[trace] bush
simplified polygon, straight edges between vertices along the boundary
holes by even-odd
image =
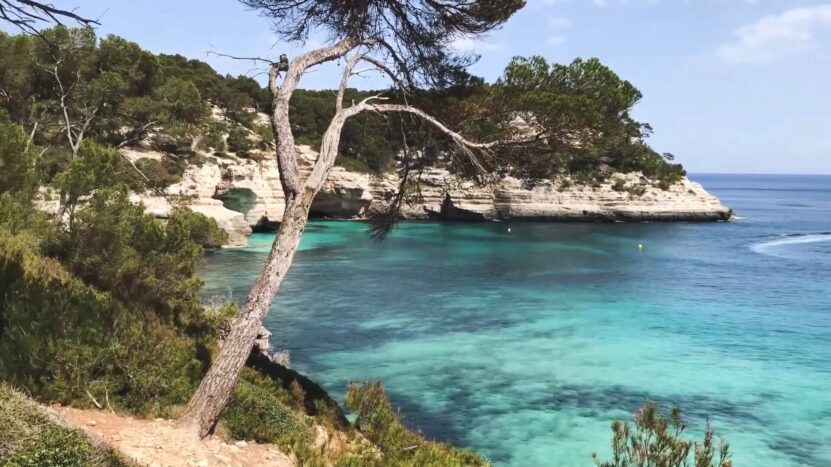
[[[127,307],[107,293],[95,290],[71,275],[56,261],[33,253],[17,238],[2,233],[0,242],[0,378],[27,389],[34,396],[48,400],[88,406],[90,394],[109,399],[115,404],[135,412],[158,413],[173,405],[185,402],[201,376],[205,363],[199,360],[197,342],[178,333],[172,327],[162,325],[152,311],[137,307]]]
[[[340,155],[336,158],[336,165],[342,167],[347,170],[355,172],[362,173],[372,174],[376,172],[366,163],[356,158]]]
[[[597,454],[593,455],[597,467],[639,467],[644,465],[659,467],[677,467],[688,466],[692,456],[696,467],[732,467],[732,462],[728,444],[721,439],[716,447],[712,430],[708,423],[702,443],[694,442],[681,438],[685,428],[680,409],[673,407],[667,420],[654,404],[647,404],[634,415],[635,427],[633,431],[626,422],[616,421],[612,424],[613,436],[612,440],[613,454],[613,461],[599,462]]]
[[[428,440],[419,434],[411,431],[402,424],[379,383],[373,382],[362,385],[350,384],[346,397],[346,405],[357,415],[356,426],[365,437],[380,449],[383,457],[379,465],[418,466],[430,465],[441,466],[473,466],[488,465],[484,459],[472,451],[456,449],[448,444]],[[369,462],[368,458],[362,461]]]
[[[218,122],[211,122],[208,126],[208,130],[199,140],[197,144],[197,148],[205,152],[216,151],[226,151],[226,145],[224,135],[227,131],[227,127],[225,124]]]
[[[69,231],[48,240],[45,249],[54,252],[63,263],[39,255],[36,242],[23,235],[0,233],[0,377],[26,387],[37,397],[66,403],[89,404],[88,391],[100,399],[108,397],[117,405],[138,413],[167,413],[172,406],[186,402],[205,370],[222,318],[205,315],[198,292],[202,282],[194,275],[204,247],[217,247],[228,239],[212,220],[188,210],[176,209],[166,225],[129,202],[126,192],[112,189],[96,192]]]
[[[186,248],[186,244],[193,243],[205,249],[217,249],[228,243],[228,233],[219,227],[215,220],[186,208],[175,208],[172,213],[166,225],[166,232],[168,236],[174,238],[173,243],[179,243],[182,248]]]
[[[131,178],[128,184],[133,191],[142,191],[147,190],[162,191],[169,186],[179,182],[184,171],[185,165],[169,158],[159,160],[148,158],[141,158],[135,162],[136,167],[146,176],[148,180],[146,180],[140,176]]]
[[[183,133],[157,133],[152,136],[150,144],[153,149],[166,154],[179,155],[190,155],[192,152],[192,144],[193,140],[190,135]]]
[[[4,460],[3,467],[75,467],[100,466],[114,467],[129,465],[110,450],[102,446],[95,444],[79,431],[61,426],[52,421],[24,396],[4,383],[0,383],[0,423],[5,431],[0,439],[0,460]]]
[[[27,149],[27,136],[21,126],[4,123],[0,118],[0,193],[13,191],[30,196],[36,188],[35,155]]]
[[[280,385],[250,369],[245,369],[236,387],[234,395],[223,416],[223,422],[230,435],[237,439],[251,440],[274,443],[283,446],[289,446],[298,442],[308,442],[311,438],[311,431],[300,416],[291,408],[294,404],[292,395],[286,392]]]
[[[249,137],[248,131],[240,127],[236,126],[230,130],[227,139],[228,150],[235,153],[238,157],[247,158],[251,158],[254,156],[251,152],[254,146]]]

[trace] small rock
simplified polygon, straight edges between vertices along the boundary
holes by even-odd
[[[198,460],[197,467],[208,467],[209,464],[207,460],[205,459],[203,459],[199,461]]]
[[[244,448],[247,444],[245,441],[241,440],[235,443],[235,447],[236,446],[240,448]]]
[[[87,420],[87,425],[91,426],[95,426],[97,425],[97,421],[93,420],[89,420],[88,422]]]

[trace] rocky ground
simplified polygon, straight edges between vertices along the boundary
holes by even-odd
[[[82,430],[89,436],[100,441],[121,453],[123,457],[143,466],[159,467],[176,466],[231,466],[235,467],[251,466],[288,467],[295,465],[292,459],[272,445],[241,441],[231,444],[224,442],[216,437],[201,441],[192,433],[177,427],[173,421],[161,419],[151,420],[141,420],[115,414],[105,410],[84,410],[66,407],[45,407],[47,412],[64,420],[70,425]]]

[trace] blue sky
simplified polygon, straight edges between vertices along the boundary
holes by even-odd
[[[831,173],[831,1],[783,0],[528,0],[528,6],[511,18],[503,28],[480,40],[459,39],[454,44],[459,50],[477,52],[483,57],[471,70],[493,82],[512,56],[541,54],[551,61],[566,63],[577,57],[598,57],[645,94],[634,113],[656,129],[650,143],[660,152],[671,152],[692,172],[781,173]],[[155,52],[178,53],[210,62],[220,73],[253,74],[252,64],[205,55],[209,49],[239,55],[275,56],[285,50],[291,55],[299,49],[277,43],[266,20],[232,0],[219,1],[175,0],[159,1],[71,0],[54,2],[60,6],[82,5],[80,11],[90,16],[101,16],[100,34],[114,33],[132,40]],[[322,68],[304,78],[302,88],[333,88],[339,79],[333,68]],[[378,86],[377,80],[354,81],[356,87]]]

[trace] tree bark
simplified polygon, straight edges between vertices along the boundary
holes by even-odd
[[[347,37],[334,45],[303,54],[291,63],[282,84],[277,84],[278,69],[276,64],[272,65],[269,75],[269,87],[273,96],[274,109],[271,120],[273,132],[275,136],[281,182],[286,198],[286,209],[277,236],[264,266],[249,294],[239,316],[234,320],[229,334],[220,346],[218,354],[188,405],[179,423],[197,430],[200,438],[210,434],[231,397],[240,373],[251,351],[262,323],[289,269],[307,222],[309,210],[315,196],[322,187],[335,163],[343,126],[349,118],[365,111],[374,111],[380,113],[410,113],[422,118],[453,139],[455,143],[469,153],[472,160],[477,163],[470,149],[487,150],[497,143],[472,143],[420,109],[405,105],[371,103],[382,97],[373,96],[347,108],[343,108],[343,99],[348,81],[356,64],[362,60],[381,66],[375,60],[363,53],[352,57],[345,66],[336,99],[336,113],[322,138],[320,153],[306,181],[300,178],[296,149],[289,119],[289,100],[303,73],[311,66],[343,56],[358,46],[372,43]],[[395,79],[389,69],[381,69]]]
[[[304,183],[300,176],[296,150],[289,117],[289,101],[301,77],[309,67],[338,58],[346,54],[361,42],[355,38],[348,37],[332,45],[303,54],[295,59],[290,65],[281,84],[276,83],[280,71],[274,63],[269,72],[269,88],[272,93],[274,108],[271,118],[272,129],[276,140],[277,159],[282,187],[286,200],[286,207],[277,236],[264,266],[253,286],[238,317],[233,322],[229,334],[221,344],[218,354],[190,401],[179,423],[196,430],[201,438],[212,432],[223,410],[231,398],[235,385],[254,344],[259,329],[290,267],[308,218],[308,212],[315,195],[322,185],[329,170],[323,170],[322,182],[309,183],[313,180],[320,181],[322,157],[316,162],[313,173],[317,175]]]
[[[242,368],[249,356],[261,324],[267,313],[274,297],[289,269],[307,221],[310,203],[303,198],[294,196],[288,200],[283,221],[280,226],[278,235],[262,271],[250,292],[240,314],[234,321],[229,334],[222,343],[217,357],[189,403],[181,421],[184,424],[198,429],[199,437],[205,437],[211,433],[222,411],[230,399]]]

